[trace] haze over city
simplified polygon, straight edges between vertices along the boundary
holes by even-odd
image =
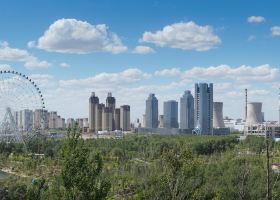
[[[63,117],[88,117],[88,99],[93,90],[103,102],[108,92],[112,92],[118,106],[126,104],[131,105],[131,121],[141,117],[145,112],[145,101],[150,93],[155,93],[159,101],[159,113],[162,113],[163,102],[173,99],[178,101],[186,89],[194,92],[194,83],[199,82],[209,82],[214,83],[214,101],[224,101],[224,116],[229,116],[235,118],[244,118],[244,89],[248,87],[248,101],[262,101],[266,120],[278,120],[278,92],[280,76],[279,64],[280,28],[278,9],[280,4],[276,1],[272,1],[264,7],[260,2],[252,1],[236,1],[232,2],[218,1],[122,1],[122,7],[118,7],[118,2],[114,1],[54,1],[39,2],[34,0],[28,3],[17,1],[0,1],[1,10],[0,31],[0,70],[13,69],[29,75],[39,86],[44,95],[47,109],[58,111]]]

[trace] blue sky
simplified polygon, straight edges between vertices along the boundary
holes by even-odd
[[[277,112],[277,88],[279,84],[280,15],[278,10],[280,3],[276,1],[226,1],[218,0],[212,1],[200,0],[186,1],[182,0],[164,1],[141,0],[137,1],[122,0],[118,1],[110,0],[95,1],[91,0],[30,1],[2,0],[0,4],[1,13],[0,22],[0,67],[8,67],[32,76],[39,84],[46,97],[46,103],[49,110],[57,110],[63,117],[87,117],[87,101],[91,91],[96,91],[103,102],[107,92],[111,91],[115,94],[118,104],[130,104],[132,108],[132,118],[141,117],[144,111],[144,101],[150,92],[155,92],[160,101],[160,112],[163,101],[171,99],[179,100],[184,90],[188,89],[192,90],[194,82],[213,82],[217,89],[214,96],[215,100],[224,102],[225,115],[236,117],[243,117],[243,89],[248,86],[251,101],[262,101],[266,119],[276,120]]]

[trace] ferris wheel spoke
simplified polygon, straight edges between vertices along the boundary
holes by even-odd
[[[22,137],[22,132],[20,132],[19,125],[22,126],[24,118],[24,123],[28,123],[28,127],[23,131],[27,134],[37,134],[37,132],[44,129],[45,117],[45,105],[44,100],[42,94],[40,90],[33,80],[29,77],[17,72],[13,71],[1,71],[0,76],[0,112],[2,120],[0,128],[0,140],[6,139],[7,140],[13,140],[17,141]],[[26,120],[25,118],[28,114],[29,116]],[[16,116],[16,120],[14,119]]]

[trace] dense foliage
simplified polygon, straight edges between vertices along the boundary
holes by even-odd
[[[239,141],[233,136],[206,136],[172,135],[168,136],[154,135],[134,135],[126,136],[122,139],[97,139],[81,140],[77,128],[69,132],[68,138],[63,140],[43,139],[33,139],[27,142],[25,148],[19,144],[0,144],[0,167],[13,169],[20,176],[13,176],[0,182],[0,199],[117,199],[209,199],[223,199],[227,200],[236,199],[266,199],[266,161],[265,154],[266,146],[265,139],[260,137],[248,137],[243,141]],[[271,184],[273,199],[280,199],[280,186],[277,173],[271,173]],[[271,162],[280,162],[280,148],[279,144],[269,141],[272,158]],[[43,158],[35,154],[44,154]],[[22,149],[27,148],[27,152]]]

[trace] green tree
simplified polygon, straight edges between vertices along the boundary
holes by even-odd
[[[95,154],[92,160],[89,155],[89,150],[84,143],[84,140],[80,138],[80,130],[77,124],[69,130],[68,129],[67,138],[63,147],[61,155],[62,159],[62,167],[61,171],[62,181],[64,186],[66,190],[66,199],[88,199],[86,200],[104,199],[106,198],[110,189],[110,183],[100,178],[101,173],[103,165],[102,160],[100,154]]]

